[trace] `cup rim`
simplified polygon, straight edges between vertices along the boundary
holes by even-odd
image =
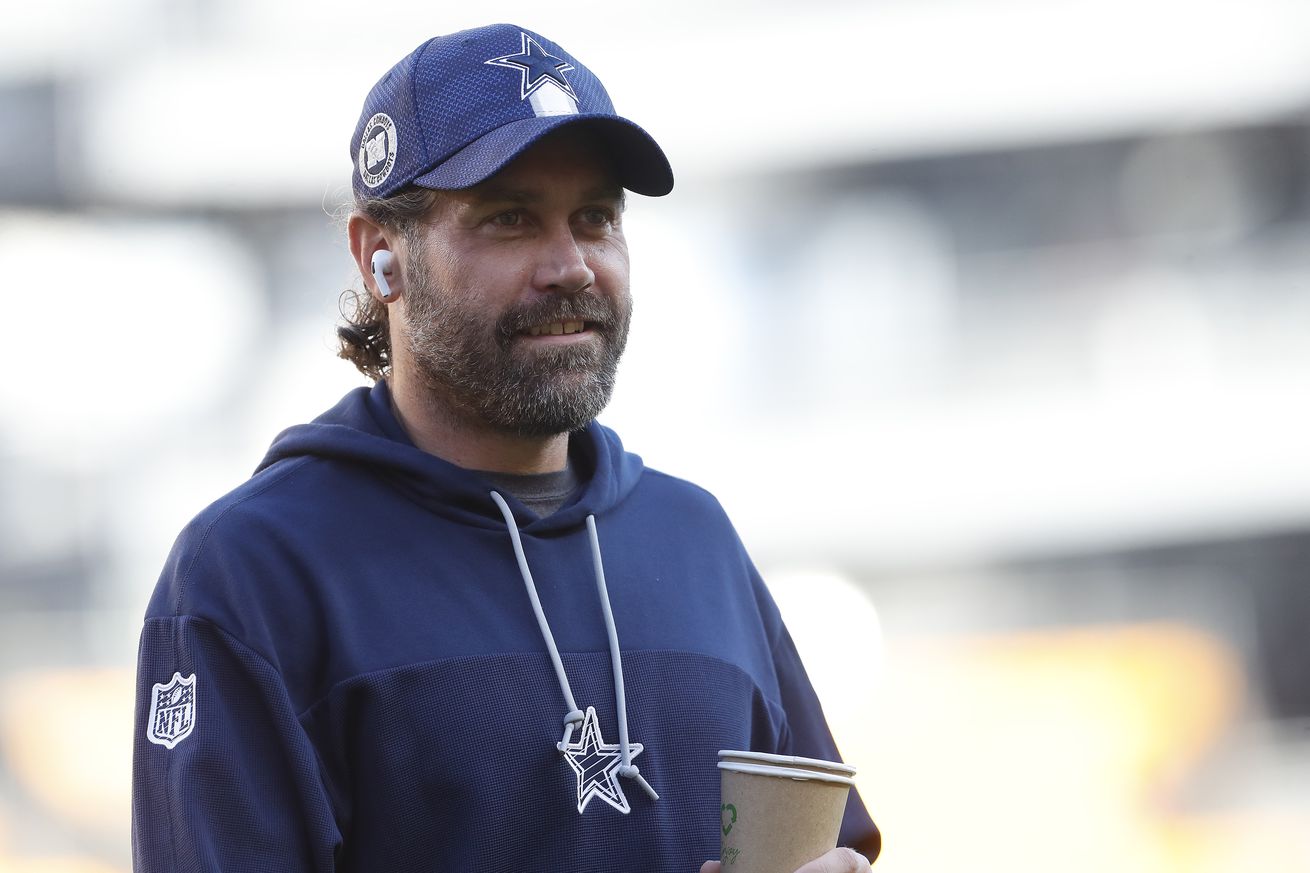
[[[857,770],[854,766],[840,762],[794,756],[789,756],[747,751],[721,750],[717,753],[719,758],[736,758],[743,759],[747,762],[757,762],[773,765],[803,769],[814,768],[834,771],[841,774],[854,775]]]
[[[721,761],[716,765],[721,770],[789,779],[800,781],[818,781],[854,787],[854,780],[846,776],[815,770],[796,769],[765,764],[742,763],[731,761]]]

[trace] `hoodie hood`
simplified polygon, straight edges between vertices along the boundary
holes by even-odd
[[[296,458],[314,457],[361,465],[390,481],[407,496],[437,515],[478,527],[503,529],[505,521],[490,495],[492,488],[484,478],[416,447],[393,415],[387,382],[379,381],[372,388],[360,387],[348,393],[338,404],[309,423],[290,427],[275,438],[256,473]],[[506,495],[507,502],[520,529],[535,534],[581,526],[588,515],[600,516],[629,496],[644,471],[640,457],[625,451],[617,434],[593,421],[584,429],[570,434],[569,452],[584,487],[556,512],[542,519],[516,499]]]

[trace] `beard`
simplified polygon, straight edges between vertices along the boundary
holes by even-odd
[[[406,318],[408,326],[406,345],[427,388],[463,416],[471,416],[501,432],[530,438],[556,435],[584,428],[609,403],[628,333],[632,302],[626,287],[616,301],[585,291],[572,294],[551,294],[498,314],[482,312],[457,289],[438,288],[419,251],[412,249],[407,259]],[[568,320],[583,320],[600,342],[523,349],[522,331],[532,326]]]

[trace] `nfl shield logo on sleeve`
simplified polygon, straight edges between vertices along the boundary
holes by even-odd
[[[195,723],[196,678],[194,674],[184,678],[176,671],[171,680],[164,684],[157,683],[153,685],[151,707],[146,732],[147,739],[151,742],[171,749],[192,733]]]

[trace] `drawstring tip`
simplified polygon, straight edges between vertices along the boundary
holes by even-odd
[[[653,801],[659,801],[659,795],[641,774],[636,765],[627,765],[619,768],[619,775],[628,778],[635,780]]]

